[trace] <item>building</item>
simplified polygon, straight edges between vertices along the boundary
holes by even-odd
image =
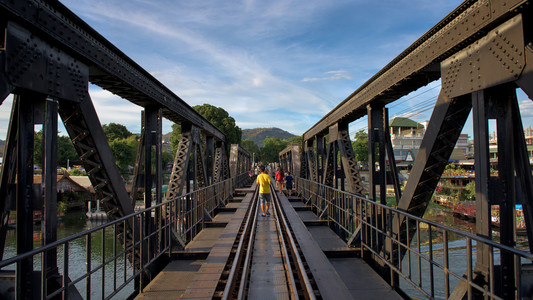
[[[391,135],[391,140],[395,159],[399,167],[404,167],[413,163],[415,159],[419,149],[428,124],[428,121],[417,122],[407,118],[397,117],[391,120],[389,124]],[[467,155],[473,151],[473,143],[469,140],[469,136],[466,134],[461,134],[459,137],[454,150],[449,160],[453,162],[457,162],[466,160]]]
[[[489,134],[489,154],[491,165],[497,170],[497,160],[498,158],[497,151],[498,144],[497,135],[493,130],[492,134]],[[533,165],[533,130],[531,126],[524,129],[525,141],[530,165]]]
[[[398,117],[394,117],[389,123],[392,144],[394,155],[396,162],[413,162],[420,147],[425,130],[425,126],[408,118]]]

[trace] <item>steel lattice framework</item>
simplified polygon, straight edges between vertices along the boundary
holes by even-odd
[[[422,217],[469,115],[473,111],[474,125],[477,214],[477,235],[492,239],[490,205],[500,205],[501,244],[514,247],[514,204],[523,204],[528,238],[533,241],[533,182],[516,95],[516,88],[520,88],[533,100],[533,17],[530,1],[518,0],[473,0],[464,2],[350,95],[303,135],[304,158],[302,175],[310,180],[345,190],[344,181],[348,183],[347,191],[366,196],[385,205],[386,185],[394,185],[398,208],[416,216]],[[443,84],[403,194],[400,189],[390,138],[388,114],[386,105],[440,78]],[[360,182],[357,167],[347,134],[347,124],[368,115],[369,157],[369,182],[367,195]],[[515,267],[510,256],[502,255],[501,270],[501,296],[505,298],[513,295]],[[486,247],[479,247],[475,270],[475,282],[481,286],[490,284],[489,273],[490,250]],[[498,176],[490,176],[488,122],[491,118],[496,120],[498,141]],[[413,237],[416,225],[407,226],[405,220],[393,221],[392,233],[409,244],[407,237]],[[391,249],[384,241],[377,241],[375,251],[399,264],[396,253],[405,251],[400,249]],[[461,298],[465,293],[466,286],[458,286],[454,292],[454,297]],[[360,239],[359,227],[347,242],[354,244]],[[338,150],[342,153],[341,168],[344,172],[336,172]],[[374,217],[379,225],[383,217],[378,211]],[[323,147],[325,139],[329,139],[327,152]],[[341,176],[340,185],[335,176]],[[533,253],[533,242],[529,249]]]
[[[163,117],[181,125],[182,133],[169,185],[168,198],[181,195],[186,190],[195,189],[222,181],[230,177],[225,135],[175,94],[59,2],[40,0],[6,1],[0,0],[0,13],[2,20],[2,47],[0,51],[0,104],[10,94],[15,95],[5,148],[4,163],[0,176],[0,259],[3,254],[9,211],[17,211],[17,253],[25,253],[33,249],[33,210],[43,210],[44,219],[43,246],[56,241],[57,215],[56,169],[57,165],[57,126],[59,113],[101,204],[111,221],[134,213],[135,202],[139,196],[138,188],[144,189],[144,206],[148,207],[163,200],[162,189],[162,121]],[[128,195],[88,91],[89,81],[143,108],[142,129],[133,176],[132,192]],[[33,262],[29,259],[20,262],[17,271],[17,294],[22,298],[31,298]],[[43,180],[41,185],[33,185],[34,151],[43,151]],[[133,228],[140,225],[133,221],[119,229],[119,238],[127,248],[138,234]],[[45,254],[47,278],[60,278],[57,268],[57,258],[54,252]],[[43,124],[43,149],[34,149],[34,124]],[[150,214],[143,218],[143,234],[150,233],[157,225]],[[241,163],[250,155],[240,148],[232,159]],[[137,267],[146,262],[147,257],[130,257]],[[147,254],[156,243],[155,239],[151,246],[144,245],[141,252]],[[183,246],[183,241],[176,235],[176,244]],[[152,187],[156,191],[152,197]],[[152,274],[141,274],[148,277]]]

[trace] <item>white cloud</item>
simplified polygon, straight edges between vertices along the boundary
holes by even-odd
[[[324,74],[328,75],[324,77],[312,78],[303,78],[302,81],[303,82],[326,81],[330,80],[351,79],[352,79],[352,77],[347,71],[340,70],[336,71],[329,71],[324,73]]]

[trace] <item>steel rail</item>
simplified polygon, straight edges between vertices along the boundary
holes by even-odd
[[[223,294],[221,298],[225,300],[233,298],[236,293],[238,299],[242,299],[247,298],[247,290],[249,282],[249,273],[251,269],[251,263],[253,259],[254,243],[259,212],[258,197],[258,190],[256,188],[250,208],[246,216],[245,225],[239,238],[238,246],[233,260],[229,276],[228,276]],[[313,287],[306,272],[304,263],[298,252],[298,247],[293,237],[283,212],[273,185],[271,185],[272,205],[276,223],[276,229],[281,252],[283,259],[287,282],[287,287],[290,293],[291,299],[299,299],[298,289],[296,283],[298,281],[303,289],[305,299],[316,299]],[[291,258],[296,267],[296,270],[291,267]],[[234,290],[239,283],[238,293]]]
[[[236,281],[238,278],[238,271],[245,253],[244,250],[244,246],[250,235],[252,229],[252,225],[255,225],[256,212],[258,199],[257,198],[257,189],[255,190],[253,198],[246,215],[245,225],[240,236],[238,245],[232,264],[225,288],[222,297],[223,300],[226,300],[234,294],[234,290],[236,286]]]
[[[294,274],[291,266],[290,259],[290,254],[287,248],[286,240],[285,240],[283,232],[282,225],[279,218],[284,218],[283,214],[278,209],[280,208],[278,198],[276,193],[272,193],[276,195],[274,199],[276,200],[272,199],[274,205],[274,200],[276,204],[273,208],[276,220],[276,227],[280,241],[281,248],[283,257],[285,262],[287,278],[289,281],[287,284],[292,295],[294,299],[298,299],[298,291],[296,287],[296,283],[294,278]],[[272,192],[274,191],[272,183],[271,185]]]
[[[219,140],[225,142],[226,138],[222,132],[144,69],[67,8],[58,1],[36,0],[0,0],[0,13],[5,23],[12,21],[22,26],[33,34],[45,40],[52,45],[73,56],[89,66],[89,81],[142,107],[155,106],[162,108],[164,117],[176,123],[188,122],[200,128],[206,135],[213,136]],[[4,99],[0,99],[1,104]]]
[[[255,238],[257,226],[257,217],[258,213],[259,205],[255,205],[255,208],[253,214],[253,222],[252,227],[248,241],[248,245],[246,251],[246,255],[243,266],[240,281],[238,293],[238,299],[242,299],[246,298],[245,290],[247,285],[247,279],[249,272],[253,253],[253,249],[255,242]],[[254,197],[255,199],[257,196],[257,188]]]
[[[303,134],[303,141],[307,141],[315,136],[326,133],[329,127],[339,122],[348,123],[354,121],[367,114],[367,105],[371,103],[384,105],[395,101],[401,97],[441,77],[440,63],[455,53],[464,48],[484,34],[516,15],[520,14],[529,1],[525,0],[466,0],[443,19],[351,94]]]
[[[288,221],[287,221],[280,204],[278,195],[274,191],[272,202],[277,212],[277,221],[281,227],[282,225],[283,227],[279,234],[281,235],[285,234],[290,247],[292,257],[297,268],[297,272],[300,278],[300,284],[303,289],[305,293],[303,298],[308,299],[315,300],[316,298],[313,287],[306,272],[306,268],[300,255],[298,250],[297,243],[294,238],[289,225]]]

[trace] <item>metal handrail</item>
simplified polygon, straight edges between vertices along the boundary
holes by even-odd
[[[178,232],[190,232],[194,234],[200,231],[191,230],[183,225],[197,226],[204,221],[190,223],[185,222],[199,212],[204,213],[203,208],[208,206],[211,211],[220,205],[227,204],[235,188],[243,185],[249,178],[248,173],[242,173],[235,177],[166,201],[154,205],[123,217],[70,236],[13,257],[0,261],[0,269],[5,269],[22,261],[31,258],[41,262],[41,269],[35,267],[36,271],[41,271],[41,299],[50,299],[61,295],[67,300],[74,286],[85,281],[85,298],[91,298],[91,290],[99,290],[92,285],[96,273],[102,273],[102,279],[94,285],[100,288],[100,299],[110,299],[122,292],[127,286],[136,283],[128,293],[133,294],[139,292],[136,287],[143,287],[146,282],[142,282],[143,275],[148,268],[162,256],[169,255],[172,248],[172,228]],[[46,266],[44,257],[53,249],[57,249],[58,273],[62,278],[60,286],[54,290],[48,290],[46,272],[42,272]],[[70,246],[78,240],[85,240],[85,264],[86,272],[74,278],[70,278],[74,269],[80,270],[78,265],[74,266],[69,254]],[[102,234],[102,247],[101,262],[93,262],[92,239]],[[124,232],[128,223],[133,224],[132,233],[126,240],[121,251],[117,246],[117,234]],[[196,200],[191,208],[186,211],[178,212],[173,210],[177,202],[185,199]],[[108,257],[105,251],[106,235],[113,231],[113,254]],[[152,231],[144,234],[144,221],[146,217],[153,219],[154,223],[161,226],[154,226]],[[119,264],[123,264],[123,273],[118,271]],[[156,217],[151,217],[154,212]]]
[[[500,253],[508,253],[513,255],[516,261],[525,260],[529,263],[533,262],[533,254],[498,243],[492,240],[417,217],[405,212],[344,191],[337,190],[329,186],[298,177],[295,179],[297,191],[320,213],[325,212],[324,216],[328,219],[341,238],[347,241],[358,231],[361,236],[361,253],[363,258],[365,251],[390,269],[391,285],[396,288],[400,288],[399,283],[395,281],[395,275],[402,279],[425,297],[434,298],[437,289],[435,285],[440,283],[435,281],[435,272],[442,272],[444,277],[443,289],[445,298],[450,297],[450,278],[466,284],[466,294],[470,296],[476,291],[495,299],[501,299],[495,294],[494,279],[495,260]],[[485,288],[474,282],[473,258],[474,252],[473,241],[478,246],[483,244],[489,248],[489,282]],[[449,244],[449,237],[450,233],[462,237],[466,240],[466,259],[462,260],[461,268],[465,272],[458,272],[450,269]],[[421,231],[427,232],[429,237],[427,246],[422,247]],[[516,272],[516,294],[520,296],[520,272]],[[429,265],[428,276],[421,277],[423,263]],[[435,247],[433,237],[442,238],[442,247]],[[402,219],[407,230],[393,233],[393,228],[402,228]],[[435,254],[442,252],[443,257],[440,261],[435,258]],[[410,233],[412,228],[416,225],[416,235],[412,237]],[[413,271],[412,264],[416,264],[417,272]],[[422,223],[428,229],[421,229]],[[409,241],[416,244],[411,246]]]

